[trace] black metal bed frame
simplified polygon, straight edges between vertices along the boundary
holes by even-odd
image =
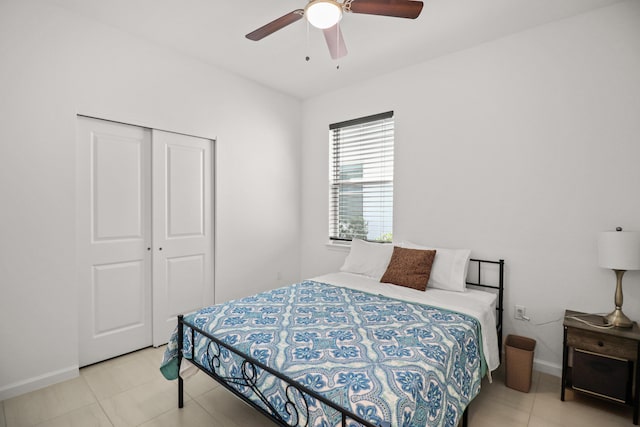
[[[185,321],[183,315],[178,315],[178,367],[184,357],[182,353],[184,338],[185,327],[189,328],[191,342],[194,347],[191,358],[187,359],[198,368],[254,408],[280,426],[287,427],[309,426],[309,409],[306,396],[317,400],[340,416],[342,427],[347,427],[347,420],[355,421],[366,427],[391,427],[390,423],[384,422],[380,425],[375,425],[329,400],[316,392],[289,378],[243,352],[238,350],[223,342],[197,326]],[[504,260],[495,261],[476,259],[469,260],[477,263],[477,282],[466,281],[467,285],[498,290],[498,298],[496,306],[497,316],[496,326],[498,337],[498,345],[500,357],[502,352],[502,332],[503,310],[504,276]],[[285,392],[286,402],[279,408],[275,407],[257,386],[257,379],[262,370],[286,383]],[[223,351],[231,352],[242,360],[240,376],[233,376],[221,375],[219,369],[221,367],[220,356]],[[499,268],[499,285],[491,285],[483,283],[481,273],[482,264],[497,264]],[[196,334],[200,334],[208,339],[207,349],[206,366],[194,359]],[[183,379],[179,374],[178,379],[178,408],[184,408],[184,386]],[[241,392],[241,388],[249,388],[268,410],[258,404]],[[464,427],[468,425],[468,405],[463,414],[462,421]]]

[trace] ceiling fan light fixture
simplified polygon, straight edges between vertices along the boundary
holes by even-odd
[[[342,6],[337,2],[333,0],[313,0],[306,6],[304,15],[310,24],[317,28],[322,29],[330,28],[338,23],[342,17]]]

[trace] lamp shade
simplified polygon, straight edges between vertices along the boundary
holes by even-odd
[[[598,248],[599,266],[605,268],[619,270],[640,270],[640,232],[632,231],[609,231],[599,233],[598,240]]]

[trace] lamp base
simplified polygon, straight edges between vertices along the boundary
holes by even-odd
[[[614,311],[604,317],[607,323],[615,327],[626,328],[630,328],[633,326],[633,322],[623,313],[620,307],[616,307]]]

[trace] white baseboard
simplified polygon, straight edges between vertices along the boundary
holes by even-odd
[[[533,368],[536,371],[558,377],[561,377],[562,373],[562,369],[561,365],[554,364],[546,361],[534,359]]]
[[[71,379],[75,378],[79,376],[79,366],[74,366],[58,370],[1,387],[0,390],[0,401],[2,401],[14,397],[54,384]]]

